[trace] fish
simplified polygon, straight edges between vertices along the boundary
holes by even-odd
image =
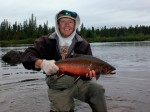
[[[65,74],[77,77],[80,76],[78,77],[82,76],[86,76],[87,72],[88,73],[90,72],[88,71],[95,70],[96,74],[96,76],[98,75],[97,79],[98,79],[100,74],[105,75],[111,75],[117,73],[115,72],[116,68],[115,67],[104,61],[103,60],[93,56],[89,55],[85,55],[77,57],[63,59],[63,60],[56,61],[56,63],[55,63],[59,68],[59,74],[63,74],[59,76],[61,77]]]

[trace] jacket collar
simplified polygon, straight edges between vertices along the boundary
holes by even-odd
[[[67,57],[69,57],[73,52],[74,46],[75,48],[76,43],[84,41],[83,40],[83,38],[79,35],[76,33],[74,38],[73,39],[73,40],[68,50],[68,52],[66,56]],[[57,41],[58,51],[59,49],[59,38],[55,32],[53,33],[50,35],[49,34],[49,39],[55,39]]]

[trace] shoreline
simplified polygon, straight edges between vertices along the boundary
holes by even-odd
[[[34,44],[35,39],[30,38],[32,39],[30,40],[31,39],[19,40],[13,40],[9,41],[5,40],[6,41],[0,41],[0,47],[8,46],[12,45],[10,46],[16,46],[25,45],[29,46]],[[94,42],[94,40],[90,40],[90,38],[87,38],[89,39],[85,39],[90,43],[128,43],[143,42],[150,42],[150,39],[146,40],[148,39],[144,40],[118,40],[117,42],[116,38],[114,41],[99,41],[95,40]]]

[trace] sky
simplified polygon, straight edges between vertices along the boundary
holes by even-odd
[[[125,27],[139,25],[143,25],[150,26],[150,0],[0,0],[0,23],[6,19],[11,23],[11,25],[15,23],[16,20],[19,23],[23,23],[23,21],[27,20],[30,18],[32,13],[36,17],[37,23],[42,25],[48,21],[48,25],[51,27],[55,25],[55,14],[64,9],[74,11],[78,13],[80,17],[81,21],[81,23],[83,23],[85,27],[89,27],[89,28],[93,27],[97,28],[106,26],[107,27]]]

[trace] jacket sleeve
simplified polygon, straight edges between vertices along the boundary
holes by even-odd
[[[45,43],[44,38],[43,37],[36,39],[36,40],[33,47],[30,47],[26,49],[22,56],[22,62],[23,66],[27,69],[39,70],[41,69],[35,69],[35,63],[37,59],[43,59],[44,57],[42,56],[46,55],[45,52],[46,54]]]

